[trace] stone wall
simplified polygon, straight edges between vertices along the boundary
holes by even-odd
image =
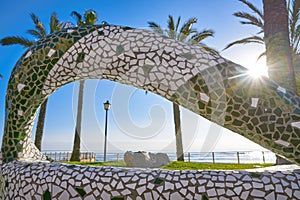
[[[135,200],[159,200],[203,199],[248,199],[262,199],[275,200],[300,199],[300,173],[295,171],[285,172],[270,172],[226,171],[205,171],[189,170],[173,171],[157,169],[152,170],[146,169],[119,168],[107,167],[92,167],[72,165],[57,163],[38,162],[30,163],[16,161],[1,165],[5,184],[2,199],[24,199],[65,200],[69,199],[78,200],[82,199],[91,200],[97,199],[106,200],[114,199]]]

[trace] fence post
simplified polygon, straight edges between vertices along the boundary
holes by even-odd
[[[69,152],[67,152],[67,162],[69,162]]]
[[[215,154],[216,153],[212,152],[212,156],[213,164],[215,164]]]
[[[51,161],[52,159],[52,152],[50,152],[49,157]]]
[[[265,155],[263,150],[262,153],[263,162],[265,165]]]
[[[56,162],[57,153],[56,151],[54,154],[54,159]]]
[[[240,155],[238,151],[237,153],[237,159],[239,165],[240,163]]]
[[[190,152],[188,152],[188,162],[190,162]]]
[[[119,153],[117,153],[117,162],[119,162]]]

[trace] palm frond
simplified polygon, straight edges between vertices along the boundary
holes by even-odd
[[[213,37],[214,35],[214,31],[209,29],[205,30],[204,30],[200,32],[198,32],[193,35],[192,36],[189,40],[189,43],[193,45],[199,43],[203,40],[208,37]]]
[[[152,31],[156,32],[154,33],[162,34],[165,32],[163,30],[157,23],[153,22],[148,22],[148,27],[152,29]]]
[[[168,28],[171,30],[175,30],[175,26],[173,17],[170,15],[168,17],[168,21],[167,25],[168,23]]]
[[[87,25],[91,25],[96,24],[96,22],[98,18],[97,13],[93,10],[88,10],[84,12],[84,24]]]
[[[204,49],[209,52],[215,55],[219,55],[219,52],[213,48],[207,46],[207,45],[200,43],[199,45]]]
[[[190,34],[192,29],[193,24],[197,22],[197,18],[196,17],[192,17],[194,18],[191,18],[184,23],[179,32],[179,36],[178,40],[180,41],[184,41]]]
[[[58,24],[59,30],[66,29],[66,28],[70,28],[71,27],[70,24],[72,23],[64,22],[59,22]]]
[[[47,35],[46,30],[43,24],[34,13],[31,13],[30,15],[35,25],[35,27],[39,33],[45,37]]]
[[[41,39],[45,37],[40,33],[40,32],[36,30],[30,29],[31,30],[27,30],[26,32],[38,39]]]
[[[264,39],[262,37],[258,36],[252,36],[239,40],[235,41],[227,45],[223,50],[225,50],[235,45],[240,44],[256,43],[260,44],[264,44]]]
[[[298,26],[300,9],[300,0],[293,0],[292,2],[291,9],[289,4],[289,25],[290,39],[292,44],[296,42],[295,41],[297,33],[298,30],[297,30]]]
[[[179,16],[177,20],[177,22],[175,28],[175,32],[178,32],[179,24],[180,26],[181,17]]]
[[[175,39],[175,26],[173,17],[170,15],[168,17],[168,24],[167,22],[168,26],[168,36],[171,38]]]
[[[238,0],[241,2],[247,5],[252,11],[258,15],[259,15],[259,16],[262,20],[264,17],[263,12],[261,11],[257,8],[251,3],[246,0]]]
[[[264,30],[262,28],[258,33],[257,31],[257,35],[264,34]]]
[[[258,57],[257,60],[257,61],[263,57],[264,56],[266,56],[266,52],[261,53]]]
[[[75,18],[77,25],[77,26],[81,26],[84,25],[84,22],[83,22],[81,14],[77,13],[79,12],[73,11],[72,10],[71,15],[74,19]]]
[[[50,33],[52,33],[56,31],[58,31],[62,28],[62,24],[60,23],[59,22],[58,18],[56,13],[52,13],[50,19]]]
[[[290,44],[292,48],[293,52],[296,52],[294,53],[298,52],[299,47],[300,35],[300,25],[298,25],[295,29],[293,35],[290,34]]]
[[[206,29],[200,32],[196,31],[198,30],[194,28],[192,28],[193,24],[197,22],[197,18],[195,17],[191,18],[185,22],[181,28],[180,29],[179,34],[177,31],[179,27],[181,19],[179,16],[175,25],[174,22],[173,16],[169,15],[168,22],[168,30],[164,31],[157,23],[153,22],[148,22],[148,25],[154,32],[167,35],[172,38],[179,41],[189,43],[187,44],[193,45],[197,45],[201,46],[211,53],[218,54],[218,51],[215,50],[201,43],[202,40],[208,37],[213,36],[214,33],[215,32],[209,29]]]
[[[247,21],[240,21],[241,24],[248,24],[256,26],[260,28],[263,28],[263,24],[262,20],[248,13],[244,12],[237,12],[233,14],[235,16],[243,19]]]
[[[191,18],[185,22],[184,23],[180,30],[180,32],[187,32],[192,28],[193,24],[197,22],[197,18],[195,17],[193,17]]]
[[[34,43],[34,42],[29,40],[22,37],[17,36],[13,36],[11,37],[6,37],[0,40],[0,44],[4,46],[11,45],[20,45],[25,47],[29,47],[33,45]]]
[[[196,28],[191,28],[190,33],[190,34],[194,34],[198,33],[198,30]]]

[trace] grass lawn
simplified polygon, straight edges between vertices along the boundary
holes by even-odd
[[[248,169],[261,168],[265,167],[274,166],[274,164],[215,164],[209,163],[189,162],[183,162],[173,161],[168,164],[168,165],[161,167],[162,169],[175,170],[239,170]],[[82,165],[93,166],[103,166],[122,167],[126,167],[126,165],[124,161],[114,162],[115,161],[111,161],[107,162],[65,162],[68,164]]]
[[[188,162],[184,162],[174,161],[167,165],[162,167],[163,169],[176,170],[239,170],[248,169],[261,168],[265,167],[274,166],[274,164],[227,164],[229,163],[223,164],[220,163],[216,164],[208,163]]]

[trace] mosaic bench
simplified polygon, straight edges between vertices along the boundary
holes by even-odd
[[[300,164],[300,116],[299,97],[288,90],[265,78],[255,79],[250,76],[247,69],[215,54],[210,53],[198,46],[191,46],[154,33],[146,30],[110,25],[95,25],[76,28],[71,28],[54,33],[39,41],[27,50],[17,63],[12,72],[7,89],[4,134],[2,144],[2,174],[4,181],[4,194],[8,199],[17,194],[18,189],[10,190],[12,181],[22,182],[22,186],[14,183],[14,187],[24,190],[37,192],[41,180],[40,172],[32,169],[33,165],[38,169],[45,164],[49,166],[43,176],[50,184],[39,190],[41,194],[58,199],[60,194],[53,195],[51,180],[62,182],[59,177],[64,177],[61,172],[54,170],[69,168],[65,165],[37,163],[47,159],[35,146],[31,139],[31,134],[35,116],[40,105],[47,97],[64,85],[79,80],[91,78],[100,79],[106,79],[140,88],[155,93],[247,138],[295,163]],[[285,198],[298,198],[299,180],[298,173],[277,177],[281,185]],[[94,178],[86,178],[78,182],[79,190],[74,189],[77,185],[70,187],[70,191],[60,186],[68,195],[79,193],[90,194],[90,191],[86,191],[84,183],[92,182]],[[249,191],[251,198],[257,197],[250,194],[272,195],[266,192],[262,193],[258,192],[266,189],[266,184],[259,183],[252,189],[248,190],[243,187],[243,192]],[[244,176],[251,177],[243,172],[237,172],[235,176],[235,172],[228,172],[230,176],[238,178],[237,183],[244,182],[240,178]],[[77,174],[82,167],[76,166],[69,169],[68,173]],[[295,186],[286,178],[291,176],[295,178]],[[209,186],[205,186],[205,194],[210,197],[217,196],[208,194]],[[117,170],[119,169],[101,168],[101,174],[108,170]],[[282,195],[281,190],[276,188],[274,195]],[[162,191],[169,191],[171,186],[164,186]],[[206,172],[197,172],[199,176],[204,176]],[[23,173],[26,177],[24,182],[20,178]],[[276,173],[269,176],[270,180],[276,177]],[[158,190],[160,197],[164,200],[163,193]],[[34,182],[27,186],[26,179]],[[216,182],[212,182],[213,188],[217,188]],[[194,192],[201,196],[199,188]],[[208,176],[217,173],[222,172],[209,172]],[[95,168],[83,168],[88,171]],[[257,193],[257,188],[263,186]],[[275,181],[272,186],[277,187]],[[189,190],[190,181],[186,189]],[[109,182],[106,187],[111,187]],[[34,177],[33,173],[39,174]]]

